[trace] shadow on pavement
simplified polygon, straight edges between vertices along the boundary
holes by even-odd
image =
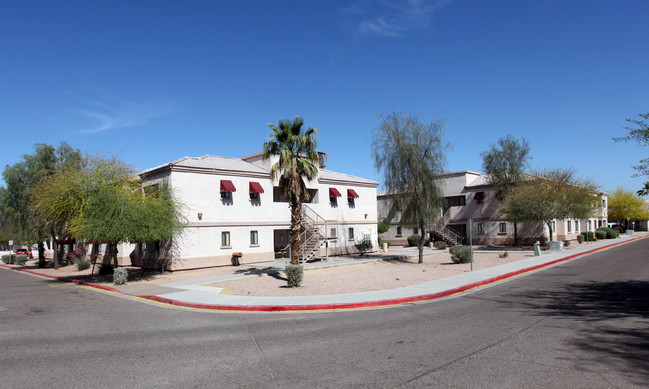
[[[581,283],[568,285],[566,289],[561,291],[535,291],[515,296],[525,298],[524,306],[533,309],[537,315],[570,318],[576,318],[585,323],[586,327],[578,330],[572,344],[593,356],[583,361],[608,365],[612,369],[636,379],[640,385],[645,385],[649,377],[649,282],[645,281],[630,280],[626,281]]]

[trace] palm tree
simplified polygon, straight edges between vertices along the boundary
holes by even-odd
[[[263,153],[263,159],[266,160],[272,156],[279,155],[279,160],[272,165],[270,172],[271,181],[279,177],[279,188],[283,197],[289,199],[291,214],[291,233],[290,237],[291,257],[291,264],[300,264],[300,235],[302,202],[309,199],[309,194],[303,179],[312,180],[317,176],[318,168],[324,167],[327,157],[326,153],[316,151],[317,145],[317,130],[313,128],[306,128],[303,132],[304,120],[298,116],[292,122],[288,120],[280,120],[277,126],[273,124],[267,124],[274,131],[264,144]]]

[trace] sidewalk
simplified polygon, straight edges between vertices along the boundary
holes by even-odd
[[[551,252],[544,252],[541,256],[533,257],[502,265],[401,288],[369,292],[312,296],[280,297],[257,297],[220,294],[220,289],[200,285],[224,279],[220,277],[212,279],[203,279],[162,285],[179,291],[174,291],[138,296],[146,299],[177,306],[214,310],[258,312],[281,311],[314,311],[380,307],[425,301],[448,296],[490,284],[588,254],[649,236],[647,233],[637,233],[633,236],[622,235],[616,240],[604,240],[581,245],[569,251]],[[342,263],[316,262],[305,266],[336,266]],[[358,258],[342,258],[339,262],[352,261],[360,262]],[[380,258],[368,258],[367,261],[383,260]],[[279,263],[278,269],[283,271],[283,264]],[[412,250],[404,249],[395,251],[412,252]],[[264,263],[264,267],[269,267],[269,263]]]
[[[541,256],[531,257],[500,265],[399,288],[357,293],[304,296],[278,297],[246,296],[222,294],[223,289],[203,285],[215,282],[283,271],[288,259],[243,265],[241,271],[234,274],[159,285],[151,284],[138,284],[117,289],[112,287],[75,281],[72,282],[138,299],[174,306],[206,310],[250,312],[311,311],[336,310],[382,307],[426,301],[444,297],[463,292],[517,276],[625,243],[648,237],[649,233],[637,231],[634,236],[622,235],[616,239],[580,244],[571,249],[557,252],[543,252]],[[326,261],[307,262],[304,269],[310,269],[380,261],[392,258],[417,256],[417,248],[392,248],[389,253],[382,253],[366,257],[334,257]],[[426,254],[440,251],[427,249]],[[39,274],[37,270],[27,272]]]

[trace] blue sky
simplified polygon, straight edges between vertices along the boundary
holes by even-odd
[[[32,153],[34,143],[58,144],[61,140],[92,153],[117,153],[138,169],[146,169],[186,156],[213,155],[239,157],[259,152],[270,131],[266,124],[299,115],[320,131],[319,148],[331,155],[327,168],[378,181],[369,146],[377,116],[394,111],[418,115],[423,121],[445,119],[445,139],[454,146],[447,154],[449,171],[482,170],[480,153],[508,133],[527,138],[531,146],[532,168],[575,168],[580,175],[595,179],[603,190],[612,191],[617,185],[636,191],[648,177],[634,178],[631,166],[647,156],[649,149],[611,141],[611,137],[624,135],[625,119],[649,111],[649,30],[646,26],[649,4],[646,0],[604,1],[590,0],[482,1],[146,1],[4,1],[0,3],[0,130],[3,138],[0,167],[19,161],[22,155]]]

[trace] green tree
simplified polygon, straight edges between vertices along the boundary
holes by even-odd
[[[649,146],[649,113],[644,114],[638,114],[640,119],[627,118],[626,121],[632,125],[630,125],[623,128],[629,132],[627,136],[613,138],[616,142],[623,141],[634,141],[638,143],[642,146]],[[638,165],[632,166],[638,173],[634,177],[644,176],[649,175],[649,158],[645,158],[640,160]],[[649,181],[644,184],[644,187],[637,192],[638,195],[647,195],[649,192]]]
[[[529,155],[530,147],[527,141],[523,137],[520,141],[510,134],[505,137],[499,139],[497,145],[491,145],[488,151],[481,153],[483,160],[483,171],[487,174],[488,180],[495,190],[496,196],[500,201],[510,195],[514,190],[516,186],[522,179],[527,167],[527,161],[532,158]],[[518,246],[518,233],[517,224],[519,220],[512,219],[510,221],[514,222],[514,246]]]
[[[73,166],[81,161],[81,154],[79,150],[73,148],[63,141],[57,148],[44,144],[34,144],[34,154],[24,155],[21,161],[11,166],[6,166],[3,175],[7,188],[0,188],[0,213],[3,220],[10,230],[10,235],[13,239],[27,244],[38,243],[39,259],[39,265],[44,266],[44,247],[43,240],[50,235],[46,225],[40,218],[36,216],[32,207],[31,200],[35,188],[49,177],[69,166]],[[55,267],[58,267],[58,262],[54,261]]]
[[[417,116],[393,113],[380,118],[380,125],[375,129],[372,142],[372,152],[377,170],[381,173],[383,185],[387,192],[401,199],[405,207],[400,222],[407,227],[418,228],[422,233],[422,238],[439,216],[443,200],[437,177],[444,173],[445,161],[445,152],[450,146],[442,141],[442,133],[445,123],[441,120],[433,121],[427,124],[422,123]],[[419,263],[423,263],[423,248],[425,239],[421,239],[419,245]]]
[[[608,214],[609,220],[626,221],[628,217],[632,221],[643,220],[649,220],[649,205],[643,200],[630,191],[626,191],[622,188],[618,188],[609,196],[608,207]]]
[[[41,185],[33,203],[38,214],[57,232],[66,225],[70,234],[77,239],[100,241],[107,241],[110,255],[117,267],[117,244],[121,242],[146,243],[170,239],[178,233],[183,226],[177,210],[178,206],[168,188],[164,187],[154,196],[144,196],[141,190],[141,182],[135,174],[133,168],[123,162],[116,157],[87,156],[78,168],[66,169],[54,175]]]
[[[548,227],[550,234],[550,240],[553,240],[552,220],[557,219],[573,218],[580,219],[590,218],[598,206],[597,187],[592,181],[576,177],[572,170],[553,169],[537,172],[531,175],[516,185],[514,191],[501,202],[498,212],[504,215],[509,220],[536,222],[544,222]]]
[[[263,146],[263,159],[267,160],[273,156],[279,156],[278,161],[273,164],[270,171],[271,180],[279,179],[279,186],[282,196],[288,199],[291,212],[291,233],[290,237],[291,257],[291,264],[298,265],[300,261],[300,236],[302,203],[310,198],[304,179],[311,180],[317,176],[318,169],[324,167],[328,154],[317,151],[317,137],[318,131],[314,128],[304,128],[304,120],[297,116],[292,122],[288,120],[279,120],[278,125],[268,124],[273,132]]]
[[[379,235],[380,235],[388,231],[389,231],[390,226],[389,222],[384,219],[385,220],[380,221],[377,226],[377,231]]]

